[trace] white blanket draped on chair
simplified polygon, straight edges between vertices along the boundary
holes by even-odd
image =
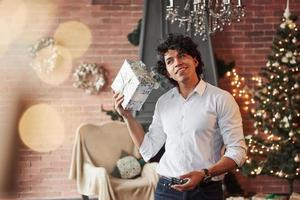
[[[75,179],[77,183],[77,189],[80,194],[88,196],[97,195],[99,200],[150,200],[154,199],[154,192],[158,180],[158,176],[155,171],[157,163],[146,163],[143,168],[141,176],[134,179],[121,179],[113,177],[110,174],[121,154],[121,151],[125,151],[132,155],[139,156],[130,137],[126,126],[124,123],[116,122],[109,122],[99,126],[89,124],[81,125],[77,131],[72,156],[71,166],[69,176],[70,179]]]

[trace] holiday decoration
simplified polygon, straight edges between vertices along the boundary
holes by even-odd
[[[300,33],[295,22],[297,17],[290,14],[288,3],[283,18],[272,45],[272,54],[268,56],[268,61],[265,67],[261,69],[259,76],[254,78],[257,83],[254,94],[255,108],[251,109],[252,116],[255,122],[254,124],[255,130],[254,135],[246,136],[249,152],[249,156],[245,164],[242,169],[243,173],[247,175],[253,175],[266,174],[281,178],[287,179],[290,184],[290,194],[294,188],[292,186],[294,179],[299,178],[300,132],[299,124],[300,120],[299,109],[300,111],[300,91],[299,87],[300,75],[299,71],[300,65],[299,53],[300,51]]]
[[[234,69],[235,66],[235,62],[233,61],[228,62],[228,63],[223,60],[223,59],[217,57],[219,56],[215,55],[215,60],[217,68],[217,73],[218,79],[223,78],[226,73],[229,72]],[[227,76],[229,76],[228,73]]]
[[[253,99],[251,99],[251,92],[250,90],[245,83],[245,81],[244,77],[239,76],[234,68],[233,70],[226,73],[226,75],[231,81],[231,87],[232,87],[230,92],[231,92],[235,99],[239,104],[242,109],[243,107],[243,110],[248,111],[249,107],[249,105],[253,103]]]
[[[140,45],[139,44],[140,36],[141,28],[142,20],[141,18],[138,22],[138,24],[136,28],[130,33],[127,36],[128,41],[133,45],[136,46]]]
[[[124,122],[124,119],[123,118],[115,109],[111,110],[104,109],[103,105],[101,105],[101,111],[106,113],[106,115],[110,116],[111,120],[114,121],[119,121]]]
[[[100,66],[95,63],[85,63],[78,66],[74,73],[75,81],[72,85],[76,88],[80,88],[84,89],[86,93],[91,94],[97,94],[105,84],[106,82],[105,78],[104,69]]]
[[[44,37],[39,40],[38,40],[36,44],[32,45],[28,50],[32,58],[36,58],[41,50],[48,48],[50,48],[49,54],[39,62],[35,61],[32,61],[30,64],[31,67],[38,72],[44,72],[49,73],[53,71],[55,67],[55,64],[59,54],[58,48],[55,46],[55,42],[54,38],[50,37]]]

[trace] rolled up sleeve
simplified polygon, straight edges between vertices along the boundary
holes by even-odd
[[[224,156],[229,158],[235,161],[235,162],[239,167],[242,166],[246,159],[246,151],[247,149],[244,137],[243,131],[242,120],[238,105],[232,96],[232,95],[226,92],[219,100],[218,107],[217,106],[218,112],[218,124],[223,140],[226,150]]]
[[[164,133],[161,121],[159,110],[159,101],[157,101],[155,108],[155,109],[152,122],[150,126],[149,125],[149,130],[145,135],[142,143],[140,147],[139,151],[141,155],[146,162],[150,160],[152,157],[156,155],[166,141],[166,134]]]

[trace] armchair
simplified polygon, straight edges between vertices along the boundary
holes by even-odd
[[[139,158],[139,154],[130,137],[126,126],[124,123],[112,121],[99,126],[90,124],[82,124],[77,130],[75,142],[73,150],[69,178],[76,180],[78,192],[86,199],[92,195],[98,195],[98,200],[139,200],[154,199],[154,193],[158,177],[155,171],[156,163],[146,163],[143,168],[140,176],[133,179],[124,179],[116,178],[110,175],[116,165],[117,161],[120,157],[122,151],[125,151],[134,156]]]

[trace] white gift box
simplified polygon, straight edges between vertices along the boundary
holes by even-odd
[[[153,88],[156,88],[158,83],[152,78],[151,73],[147,69],[144,63],[140,61],[130,61],[126,59],[125,60],[121,68],[113,82],[111,88],[116,92],[118,92],[124,95],[124,100],[121,106],[125,109],[139,111],[149,95]]]

